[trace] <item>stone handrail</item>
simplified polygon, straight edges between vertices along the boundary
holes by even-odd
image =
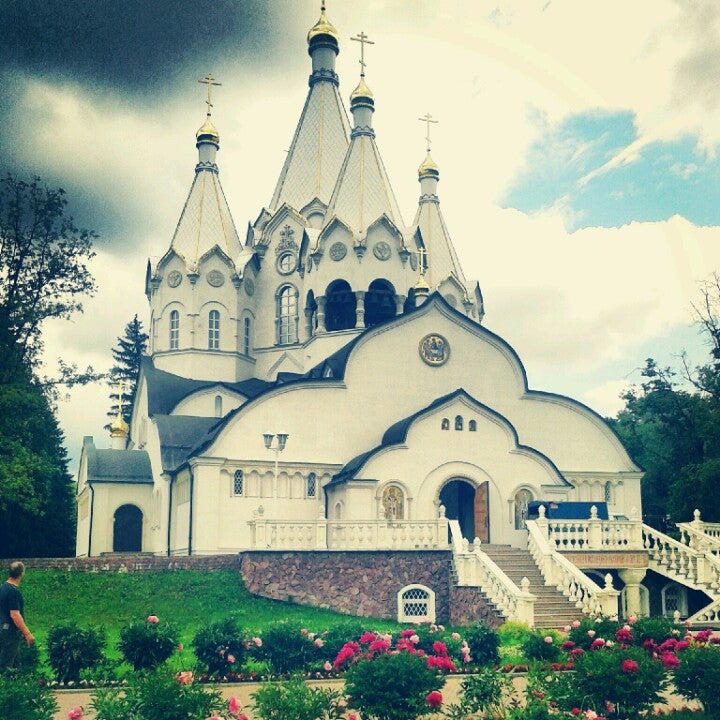
[[[692,522],[686,523],[677,523],[676,525],[680,531],[682,541],[695,549],[707,551],[717,555],[720,553],[720,523],[705,522],[701,520],[701,514],[699,508],[693,512],[694,518]]]
[[[541,520],[535,521],[529,520],[525,522],[528,532],[528,548],[547,585],[554,585],[584,613],[612,617],[618,615],[618,600],[619,592],[612,587],[612,577],[607,574],[605,587],[601,588],[578,568],[570,562],[557,550],[554,542],[547,538],[549,528],[543,527],[545,521]]]
[[[707,591],[714,595],[720,592],[720,559],[710,553],[698,550],[681,542],[677,541],[647,525],[643,524],[643,546],[647,550],[650,562],[662,568],[665,574],[691,587]]]
[[[436,520],[419,522],[399,520],[389,521],[385,519],[371,520],[327,520],[323,517],[316,520],[301,521],[273,520],[257,517],[250,521],[252,545],[256,549],[294,549],[298,550],[329,549],[355,550],[392,549],[404,550],[448,547],[448,521],[442,512]]]
[[[456,519],[449,521],[453,542],[453,557],[458,585],[463,586],[479,587],[500,612],[509,620],[516,620],[534,627],[534,608],[535,596],[528,591],[529,581],[524,577],[520,589],[485,552],[480,549],[480,543],[476,541],[471,550],[467,539],[462,539],[459,524]]]

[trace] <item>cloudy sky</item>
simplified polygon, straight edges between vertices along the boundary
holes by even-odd
[[[358,45],[348,38],[363,30],[376,42],[367,51],[367,82],[375,93],[377,141],[407,224],[412,220],[418,195],[416,170],[424,155],[424,126],[417,118],[429,111],[441,122],[433,128],[433,157],[441,168],[440,203],[467,276],[480,281],[486,304],[486,326],[505,337],[524,359],[531,387],[573,395],[605,415],[617,412],[622,388],[637,380],[646,356],[670,363],[684,348],[698,364],[705,354],[691,311],[701,283],[720,267],[720,2],[708,0],[328,0],[328,15],[342,37],[338,68],[345,100],[358,80]],[[164,254],[194,175],[194,133],[204,120],[204,88],[196,82],[210,71],[223,84],[214,95],[214,121],[221,134],[220,175],[240,234],[270,199],[306,95],[309,64],[304,36],[319,14],[319,0],[26,0],[0,3],[0,171],[39,176],[67,190],[76,222],[101,234],[93,267],[101,288],[81,318],[46,326],[48,366],[57,358],[106,369],[111,348],[135,312],[145,321],[144,272],[148,257]],[[94,435],[103,447],[107,387],[78,388],[59,410],[71,456],[78,457],[82,435]]]

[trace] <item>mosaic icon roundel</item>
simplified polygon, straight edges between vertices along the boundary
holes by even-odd
[[[347,248],[344,244],[340,242],[336,242],[330,247],[329,252],[330,258],[334,261],[340,261],[346,256],[347,252]]]
[[[419,344],[419,353],[424,362],[432,366],[440,366],[446,363],[449,358],[450,352],[450,346],[446,338],[438,334],[430,334],[423,337]]]
[[[225,280],[223,273],[217,270],[211,270],[207,275],[207,281],[211,286],[215,287],[219,287],[224,284]]]
[[[182,274],[176,270],[172,270],[168,275],[167,279],[168,285],[172,288],[178,287],[182,281]]]

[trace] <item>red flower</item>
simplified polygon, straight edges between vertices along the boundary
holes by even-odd
[[[630,644],[633,640],[633,635],[629,627],[626,626],[621,628],[615,633],[615,637],[617,641],[624,644]]]
[[[447,656],[447,647],[444,643],[440,641],[435,641],[432,646],[433,651],[436,655],[443,656]]]
[[[667,652],[662,653],[661,659],[663,666],[667,669],[674,669],[680,666],[680,662],[677,656],[672,652],[667,651]]]
[[[455,672],[458,670],[450,658],[446,656],[427,656],[427,667],[432,668],[436,668],[445,672]]]
[[[415,634],[415,630],[411,628],[403,630],[400,633],[400,637],[403,638],[408,638]]]
[[[368,649],[371,653],[378,652],[384,652],[388,650],[391,644],[384,640],[378,639],[371,642]]]
[[[364,632],[360,637],[359,642],[362,644],[372,643],[376,638],[376,634],[371,632]]]
[[[579,708],[575,707],[573,707],[571,711],[571,714],[575,716],[576,716],[580,715],[581,711]]]
[[[567,640],[561,644],[561,648],[564,650],[570,650],[575,647],[575,643],[573,641]]]
[[[630,659],[624,659],[621,665],[622,672],[629,674],[635,673],[639,668],[638,663]]]
[[[433,708],[438,708],[442,703],[443,699],[442,694],[438,691],[432,691],[425,698],[428,705],[429,705]]]

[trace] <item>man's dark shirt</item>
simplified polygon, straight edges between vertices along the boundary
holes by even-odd
[[[0,626],[7,624],[14,629],[16,627],[10,615],[10,610],[18,610],[22,616],[23,612],[23,598],[18,588],[14,585],[6,581],[0,588]]]

